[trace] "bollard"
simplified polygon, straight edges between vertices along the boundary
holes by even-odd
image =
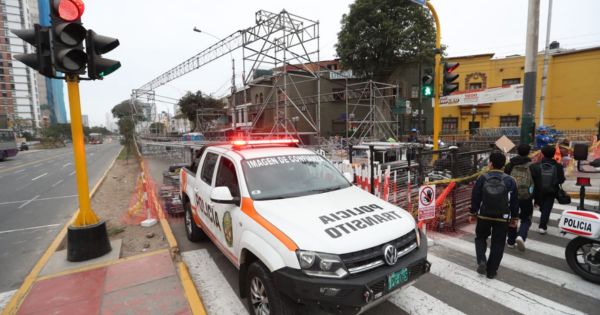
[[[145,220],[140,223],[142,227],[149,227],[153,226],[157,223],[157,219],[153,218],[152,219],[150,208],[148,204],[148,200],[147,183],[143,171],[142,174],[142,179],[143,197],[143,201],[142,203],[146,210],[146,220]]]

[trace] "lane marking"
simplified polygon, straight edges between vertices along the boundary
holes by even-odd
[[[38,176],[32,179],[32,181],[34,181],[38,179],[47,175],[49,173],[45,173],[43,174]]]
[[[65,196],[59,196],[40,198],[39,198],[34,201],[41,201],[58,199],[62,199],[69,198],[78,197],[78,195],[67,195]],[[17,203],[21,203],[29,201],[30,200],[22,200],[18,201],[14,201],[4,202],[0,202],[0,205],[4,205]]]
[[[2,234],[16,232],[31,230],[38,229],[48,228],[60,226],[62,224],[51,224],[49,225],[37,226],[25,228],[17,229],[10,230],[0,231],[0,234]]]
[[[65,164],[61,167],[64,168],[67,166],[68,166],[72,164],[70,162]]]
[[[73,171],[68,175],[71,176],[75,174],[75,171]]]
[[[547,243],[529,238],[527,238],[525,242],[526,251],[530,251],[529,250],[540,253],[555,257],[560,259],[564,259],[565,255],[565,248]],[[475,235],[475,224],[470,224],[459,229],[470,234],[474,237]]]
[[[217,265],[206,249],[183,252],[181,255],[192,277],[193,282],[198,289],[206,310],[207,314],[248,314],[246,309],[229,283],[225,278],[222,272]]]
[[[432,261],[431,273],[455,284],[480,296],[496,302],[522,314],[554,314],[559,312],[563,314],[586,314],[579,311],[552,301],[543,297],[495,279],[488,279],[474,271],[454,263],[431,254],[427,258]]]
[[[27,201],[17,208],[20,209],[24,207],[30,203],[34,201],[41,196],[39,195],[38,195],[33,198]]]
[[[391,296],[388,300],[409,314],[422,315],[436,314],[455,315],[463,315],[466,314],[452,307],[446,303],[413,286],[409,286],[401,289],[396,293]]]
[[[15,175],[20,173],[24,171],[25,171],[25,169],[21,169],[21,170],[16,171],[12,174],[16,174]]]
[[[0,170],[0,172],[6,172],[14,170],[21,168],[23,168],[27,166],[50,160],[61,156],[68,155],[72,152],[66,152],[68,153],[63,153],[59,154],[43,159],[37,159],[34,161],[29,162],[18,165],[4,170]]]
[[[587,282],[576,275],[525,259],[514,256],[505,251],[503,257],[501,265],[512,270],[519,271],[530,276],[555,285],[559,287],[564,287],[575,292],[597,299],[598,297],[598,286],[592,283]],[[433,236],[436,245],[440,245],[450,249],[453,249],[475,258],[475,245],[467,241],[443,235],[432,231],[428,236]]]
[[[42,163],[40,163],[32,166],[33,168],[38,167],[42,165]]]
[[[4,309],[6,305],[7,305],[11,298],[16,292],[18,290],[10,290],[12,291],[8,291],[0,293],[0,310]]]
[[[64,179],[62,179],[58,181],[51,186],[52,187],[54,188],[55,187],[64,181]]]

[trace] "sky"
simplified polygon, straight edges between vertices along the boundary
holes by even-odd
[[[132,89],[136,89],[185,60],[195,55],[224,37],[255,24],[254,15],[257,10],[264,10],[277,13],[284,9],[293,14],[319,21],[321,60],[336,58],[335,45],[342,15],[349,12],[349,6],[354,0],[305,0],[301,1],[281,0],[250,1],[234,0],[205,1],[191,0],[116,0],[84,1],[86,6],[82,19],[85,27],[99,34],[119,38],[120,46],[103,57],[121,61],[122,67],[101,81],[81,81],[80,90],[83,113],[88,115],[92,126],[105,125],[106,114],[118,103],[130,98]],[[527,0],[431,0],[441,20],[442,43],[448,46],[448,56],[459,56],[483,53],[494,53],[498,56],[517,54],[523,55],[525,51]],[[600,0],[553,0],[551,40],[559,41],[562,48],[582,48],[600,45],[600,19],[596,16],[600,9]],[[215,96],[225,96],[231,85],[231,58],[224,57],[156,89],[156,94],[176,99],[180,98],[187,91],[200,91]],[[544,48],[549,0],[541,0],[539,50]],[[236,81],[239,87],[241,80],[241,50],[231,53],[236,62]],[[158,111],[167,111],[173,114],[173,104],[162,102],[157,104]],[[193,32],[195,26],[204,33]]]

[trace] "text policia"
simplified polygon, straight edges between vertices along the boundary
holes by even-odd
[[[339,224],[329,227],[324,230],[331,238],[338,238],[344,235],[382,223],[393,220],[400,219],[400,215],[393,211],[388,211],[375,213],[371,213],[377,210],[383,210],[385,209],[376,204],[361,206],[339,211],[318,217],[324,225],[335,224],[341,221],[363,215],[368,213],[368,215],[352,220],[347,220]]]

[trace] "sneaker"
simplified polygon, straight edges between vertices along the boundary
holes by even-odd
[[[546,229],[539,228],[539,234],[544,235],[546,234]]]
[[[495,272],[491,273],[487,273],[487,275],[486,275],[488,279],[494,279],[496,277],[497,273]]]
[[[477,271],[479,274],[486,275],[486,271],[487,267],[485,262],[483,262],[478,264]]]
[[[525,242],[521,236],[518,236],[516,239],[516,246],[518,250],[522,252],[525,251]]]
[[[513,249],[515,248],[515,244],[508,244],[507,242],[506,247]]]

